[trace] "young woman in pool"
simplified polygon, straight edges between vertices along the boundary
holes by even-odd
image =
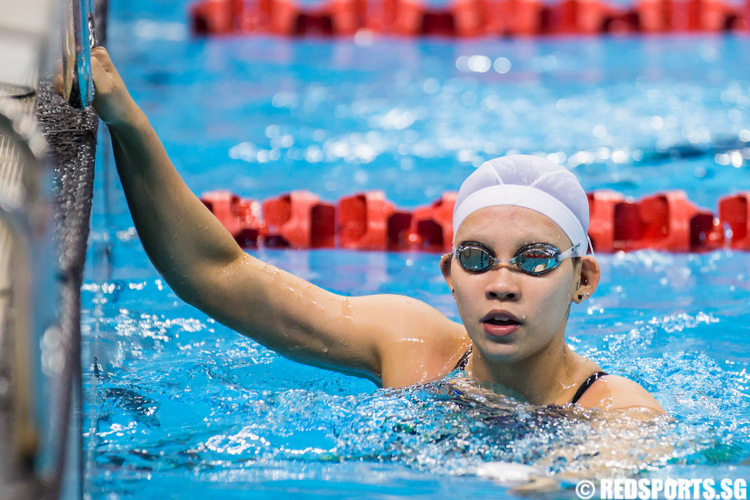
[[[458,324],[425,303],[404,296],[382,295],[351,298],[335,295],[246,254],[180,178],[148,120],[130,96],[105,50],[99,47],[92,52],[92,70],[96,91],[94,107],[110,129],[118,171],[139,236],[151,261],[179,297],[232,328],[297,361],[367,377],[382,386],[398,387],[438,380],[459,367],[476,380],[493,384],[505,393],[534,404],[565,404],[575,401],[579,406],[609,410],[637,408],[660,413],[664,410],[650,394],[633,381],[614,375],[598,375],[601,370],[594,362],[571,351],[564,339],[570,304],[583,302],[595,292],[600,276],[599,264],[587,252],[588,203],[583,189],[570,172],[548,161],[523,155],[489,161],[470,176],[462,186],[454,215],[454,251],[442,257],[441,270],[456,300],[463,324]]]

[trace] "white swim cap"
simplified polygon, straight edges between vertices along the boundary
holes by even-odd
[[[510,205],[532,209],[546,216],[556,223],[570,239],[573,245],[580,245],[575,253],[576,257],[584,256],[587,250],[589,215],[588,197],[573,173],[561,166],[545,159],[533,156],[515,155],[493,159],[484,163],[464,181],[459,191],[453,214],[454,243],[459,227],[470,214],[485,207]]]

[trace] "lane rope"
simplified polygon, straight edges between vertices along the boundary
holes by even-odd
[[[382,191],[368,191],[342,197],[335,203],[323,200],[309,191],[295,191],[262,201],[243,198],[229,191],[220,190],[204,193],[200,199],[245,249],[258,247],[307,249],[322,248],[337,248],[366,250],[444,252],[451,250],[453,234],[452,217],[457,192],[446,192],[431,204],[410,210],[400,208],[386,198]],[[637,200],[614,191],[588,192],[590,211],[589,235],[595,251],[605,253],[651,249],[672,252],[704,252],[727,248],[750,251],[750,191],[720,197],[717,214],[691,202],[684,191],[668,191],[646,196]]]
[[[406,36],[478,37],[483,36],[497,37],[578,34],[704,32],[750,32],[750,2],[743,3],[718,0],[640,0],[630,5],[620,5],[601,0],[560,0],[551,4],[542,0],[453,0],[445,6],[435,7],[418,0],[327,0],[315,6],[304,6],[293,0],[201,0],[189,7],[192,30],[195,35],[274,34],[282,36],[353,36],[361,33]]]

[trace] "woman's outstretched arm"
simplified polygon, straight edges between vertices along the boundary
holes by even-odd
[[[385,385],[404,385],[432,379],[447,373],[454,352],[467,342],[464,329],[421,301],[399,296],[376,296],[349,298],[333,294],[250,256],[241,249],[230,234],[183,182],[146,117],[131,97],[104,48],[92,50],[92,70],[96,91],[94,106],[109,128],[119,175],[139,237],[152,263],[179,297],[230,327],[287,356],[300,361],[363,375]]]

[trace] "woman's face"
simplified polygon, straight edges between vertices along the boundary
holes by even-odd
[[[454,257],[446,278],[454,293],[460,315],[472,341],[485,357],[491,360],[507,362],[519,361],[552,346],[554,342],[564,342],[564,332],[571,301],[576,294],[580,271],[572,259],[566,259],[559,266],[548,273],[536,276],[526,274],[508,263],[522,246],[534,243],[547,243],[563,251],[568,250],[572,245],[568,237],[552,220],[537,212],[526,208],[507,206],[494,206],[481,209],[467,217],[457,231],[456,244],[469,241],[479,242],[491,248],[502,263],[483,273],[470,273],[463,269]]]

